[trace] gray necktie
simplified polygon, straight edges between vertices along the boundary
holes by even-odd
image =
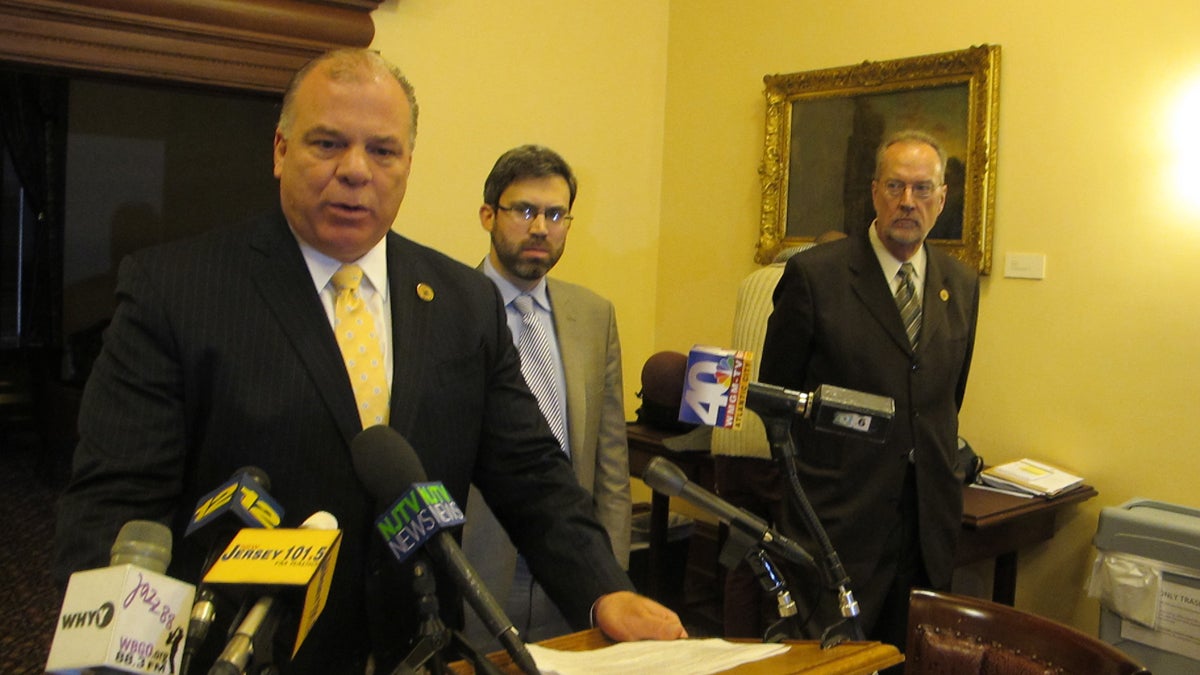
[[[911,262],[904,262],[898,272],[900,283],[895,296],[895,301],[900,311],[901,318],[911,347],[915,349],[921,325],[922,311],[921,303],[916,293],[914,277],[915,271]]]
[[[521,358],[522,372],[527,384],[538,401],[539,407],[551,430],[562,448],[566,449],[566,427],[564,407],[557,394],[554,375],[557,368],[550,345],[550,336],[535,310],[532,296],[522,294],[513,299],[513,304],[521,315],[523,328],[517,343]]]

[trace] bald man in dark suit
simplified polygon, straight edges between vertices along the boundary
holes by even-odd
[[[149,518],[170,525],[177,536],[171,575],[195,582],[207,550],[181,535],[198,498],[247,464],[261,467],[274,482],[270,492],[288,512],[282,526],[294,526],[317,509],[334,513],[344,533],[327,607],[285,673],[363,673],[370,662],[383,673],[406,653],[418,619],[405,571],[390,559],[371,524],[378,508],[356,475],[348,445],[362,429],[380,418],[410,441],[431,480],[442,481],[459,504],[466,504],[468,483],[477,485],[576,629],[594,623],[615,639],[672,638],[685,634],[675,613],[631,591],[632,585],[612,555],[605,533],[524,383],[498,294],[488,278],[390,230],[408,184],[418,111],[412,87],[395,67],[367,49],[327,53],[298,73],[285,97],[274,145],[275,175],[280,180],[281,212],[252,223],[135,254],[121,263],[116,314],[83,397],[73,477],[60,505],[55,573],[63,583],[73,571],[107,565],[109,547],[123,522]],[[380,412],[356,397],[334,330],[338,294],[330,279],[349,264],[363,272],[358,296],[371,314],[390,394]],[[449,578],[439,578],[443,615],[453,623],[458,605]]]
[[[810,249],[791,257],[774,295],[774,310],[769,320],[760,373],[762,381],[808,392],[825,383],[894,398],[897,411],[884,445],[818,433],[802,422],[793,426],[800,482],[841,558],[862,611],[862,623],[869,636],[904,648],[909,588],[916,586],[948,589],[962,513],[961,485],[954,472],[959,409],[963,400],[973,348],[979,296],[978,276],[938,249],[925,244],[925,238],[945,204],[944,153],[935,139],[919,132],[904,132],[886,140],[879,150],[872,192],[877,218],[864,234]],[[817,632],[838,619],[836,597],[808,586],[800,595],[811,606],[820,597],[820,611],[808,627]],[[785,528],[816,555],[817,549],[795,513]],[[902,269],[911,276],[911,283],[899,276]],[[816,586],[811,574],[800,577]]]

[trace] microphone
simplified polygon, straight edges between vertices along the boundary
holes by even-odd
[[[750,352],[695,345],[689,353],[679,419],[686,422],[738,429],[746,407],[762,418],[772,455],[781,467],[790,487],[789,495],[808,531],[821,549],[826,586],[837,592],[840,612],[854,639],[862,639],[863,632],[858,620],[860,609],[849,586],[849,581],[834,547],[800,484],[795,465],[795,448],[790,429],[796,416],[809,420],[815,430],[880,443],[885,442],[895,408],[894,399],[822,384],[810,394],[756,382],[745,382],[752,356]],[[828,628],[821,644],[826,647],[840,639],[837,625]]]
[[[197,504],[185,533],[185,537],[204,527],[217,533],[225,527],[208,527],[211,523],[225,521],[238,521],[238,527],[258,527],[273,528],[280,524],[284,510],[268,493],[270,480],[262,469],[251,465],[235,471],[231,478],[213,491],[201,497]]]
[[[814,559],[800,545],[774,530],[764,521],[748,511],[737,507],[690,481],[680,467],[662,457],[654,457],[647,465],[641,477],[644,482],[654,490],[669,496],[681,497],[716,517],[721,521],[753,538],[759,546],[795,564],[816,567]]]
[[[45,670],[54,673],[79,672],[83,669],[113,668],[128,672],[147,673],[177,672],[186,628],[182,619],[191,609],[195,587],[163,575],[171,558],[172,536],[168,527],[156,522],[137,520],[127,522],[121,529],[111,549],[110,566],[74,573],[70,577]]]
[[[247,466],[236,470],[228,481],[199,499],[184,535],[209,545],[209,551],[202,568],[201,579],[236,533],[243,527],[276,527],[282,518],[283,510],[268,493],[271,488],[271,480],[260,467]],[[207,638],[208,633],[217,616],[215,595],[209,585],[201,583],[198,588],[189,623],[181,675],[186,675],[193,659]]]
[[[260,597],[245,613],[233,634],[209,671],[209,675],[240,675],[245,672],[252,659],[258,656],[260,663],[272,663],[272,641],[282,619],[282,601],[276,592]],[[338,530],[337,519],[326,511],[317,511],[300,525],[299,530]],[[312,556],[301,543],[289,548],[284,557],[285,566]],[[292,651],[293,657],[307,633],[307,626],[302,625]],[[287,530],[276,529],[271,531],[273,535],[285,535]],[[257,549],[272,554],[283,549]],[[313,607],[318,614],[323,605],[323,596],[319,607]],[[313,560],[319,564],[326,559],[322,556]],[[323,568],[329,573],[332,566],[331,562]],[[270,583],[259,578],[258,583]],[[307,616],[311,613],[306,610],[303,614]]]
[[[875,443],[883,443],[886,439],[895,410],[894,399],[830,385],[821,385],[811,393],[800,392],[773,385],[747,381],[753,356],[751,352],[696,345],[689,352],[679,416],[679,421],[702,425],[738,429],[747,408],[765,419],[782,417],[789,421],[795,416],[808,420],[819,431],[862,439]]]
[[[351,454],[356,473],[376,500],[388,504],[397,493],[402,495],[375,523],[393,553],[401,562],[421,547],[426,548],[440,565],[449,572],[460,591],[488,629],[498,640],[523,672],[534,675],[540,672],[517,631],[446,529],[466,521],[444,485],[439,482],[427,482],[427,475],[413,448],[406,439],[390,427],[377,425],[360,432],[351,442]]]
[[[173,538],[169,528],[155,521],[135,520],[126,523],[121,529],[110,550],[110,566],[129,564],[163,575],[170,563]]]
[[[809,420],[818,431],[863,439],[875,443],[885,443],[895,410],[894,399],[825,384],[818,386],[811,394],[753,381],[747,386],[746,407],[764,417],[773,415],[798,416]]]

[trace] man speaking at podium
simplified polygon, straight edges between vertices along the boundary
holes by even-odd
[[[280,183],[281,211],[254,222],[134,254],[120,264],[117,309],[82,402],[72,480],[60,504],[55,573],[62,584],[73,571],[107,565],[108,549],[122,523],[139,517],[171,524],[178,538],[171,575],[195,581],[207,551],[181,535],[197,499],[244,465],[259,466],[272,479],[271,495],[294,517],[325,509],[336,516],[345,533],[326,609],[285,673],[362,673],[372,661],[378,672],[390,672],[416,629],[416,608],[405,600],[410,585],[371,530],[377,508],[355,473],[348,446],[364,427],[388,423],[413,445],[431,481],[442,481],[461,505],[473,481],[505,522],[523,525],[510,535],[536,568],[558,570],[546,587],[576,629],[595,624],[615,639],[674,638],[684,633],[675,613],[631,591],[632,585],[612,555],[606,536],[525,384],[498,294],[486,276],[389,231],[405,193],[417,129],[417,106],[412,87],[400,72],[373,51],[349,50],[322,55],[299,71],[285,95],[274,143],[274,172]],[[441,603],[448,624],[457,622],[460,604]],[[454,596],[447,576],[437,583],[443,599]]]
[[[979,294],[978,275],[924,241],[946,203],[945,154],[937,140],[922,132],[900,132],[879,146],[871,192],[877,218],[865,231],[851,232],[848,238],[800,252],[789,260],[774,295],[774,311],[769,319],[760,372],[761,381],[807,392],[825,384],[892,397],[896,412],[885,444],[820,434],[806,424],[794,424],[799,480],[841,559],[861,609],[862,626],[869,638],[904,648],[909,589],[915,586],[949,588],[962,511],[961,486],[954,473],[958,419],[973,349]],[[797,595],[810,606],[820,596],[819,612],[808,624],[817,632],[839,619],[836,597],[809,587]],[[817,552],[798,516],[787,533]]]

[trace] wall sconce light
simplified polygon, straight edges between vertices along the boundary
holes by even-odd
[[[1188,209],[1200,209],[1200,76],[1185,86],[1172,112],[1172,120],[1170,141],[1172,146],[1175,162],[1174,178],[1180,202]]]

